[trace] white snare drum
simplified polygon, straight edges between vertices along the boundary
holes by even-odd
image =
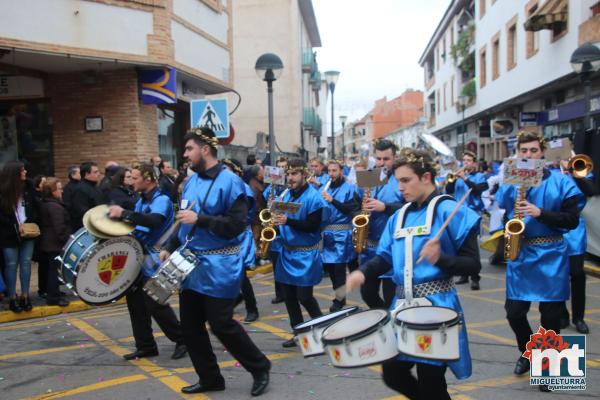
[[[459,343],[460,319],[458,313],[451,308],[430,306],[407,308],[398,312],[395,319],[395,328],[397,336],[398,350],[402,353],[415,357],[436,360],[456,360],[460,358]]]
[[[170,296],[181,287],[183,281],[195,267],[197,262],[196,256],[189,249],[184,249],[175,251],[162,263],[154,274],[144,285],[143,290],[154,300],[161,304],[165,304]]]
[[[389,312],[385,310],[373,309],[354,313],[326,328],[322,336],[322,340],[325,350],[329,355],[333,366],[345,368],[361,367],[379,363],[395,357],[398,353],[392,322]]]
[[[358,307],[354,306],[342,310],[318,317],[298,325],[293,328],[295,336],[295,340],[299,345],[304,356],[307,357],[324,354],[324,348],[321,340],[323,331],[330,325],[355,312],[359,311]]]

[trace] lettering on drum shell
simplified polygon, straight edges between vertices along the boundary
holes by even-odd
[[[359,354],[359,358],[362,360],[374,357],[377,353],[376,347],[374,342],[370,342],[358,348]]]

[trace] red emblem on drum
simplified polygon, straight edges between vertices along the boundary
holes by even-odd
[[[101,260],[97,264],[98,275],[100,279],[104,284],[108,285],[121,274],[126,264],[127,259],[128,255],[114,255]]]
[[[418,335],[416,339],[417,344],[419,348],[420,348],[422,352],[426,352],[430,349],[432,341],[432,336],[428,335]]]
[[[302,347],[307,350],[309,349],[309,341],[307,337],[305,335],[302,339]]]
[[[341,358],[341,354],[339,350],[337,348],[333,348],[331,351],[331,353],[333,357],[336,361],[337,362],[339,362]]]

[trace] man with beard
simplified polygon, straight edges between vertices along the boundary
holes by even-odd
[[[323,230],[323,249],[321,257],[325,271],[329,273],[335,295],[330,311],[332,312],[340,310],[346,303],[346,290],[345,286],[346,274],[346,266],[357,257],[356,253],[353,248],[352,237],[352,226],[351,222],[353,214],[360,210],[361,202],[356,186],[347,182],[343,174],[343,166],[341,161],[331,159],[328,164],[329,186],[325,185],[321,190],[321,196],[327,202],[330,215]]]
[[[190,394],[225,390],[225,383],[212,348],[206,326],[206,322],[210,323],[211,330],[232,355],[253,376],[252,395],[257,396],[263,393],[268,386],[271,363],[252,341],[240,324],[233,319],[233,307],[240,290],[244,271],[243,258],[240,253],[248,212],[246,193],[242,180],[219,163],[217,157],[218,141],[213,131],[206,128],[195,128],[184,137],[185,148],[184,155],[190,162],[195,173],[188,179],[182,194],[181,210],[177,214],[177,219],[182,224],[178,233],[169,243],[167,250],[161,251],[161,260],[166,259],[170,253],[183,244],[197,257],[196,266],[183,282],[180,295],[180,316],[186,345],[195,370],[199,377],[199,382],[181,389],[183,393]],[[192,209],[186,209],[193,204]]]
[[[282,285],[284,300],[292,328],[304,321],[300,307],[301,303],[312,318],[322,315],[319,305],[313,294],[313,286],[317,284],[322,280],[323,272],[320,254],[321,232],[320,228],[322,221],[327,219],[328,210],[327,205],[316,190],[306,180],[308,173],[305,161],[299,158],[290,160],[287,171],[287,182],[290,189],[283,197],[282,201],[302,204],[299,210],[296,214],[288,216],[284,213],[273,213],[274,225],[278,227],[281,238],[282,246],[275,270],[275,280]],[[293,347],[297,344],[291,339],[283,342],[283,347]]]

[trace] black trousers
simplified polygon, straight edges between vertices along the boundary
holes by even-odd
[[[300,305],[301,303],[309,314],[312,319],[322,315],[319,305],[313,294],[313,286],[297,286],[285,284],[282,283],[283,296],[285,301],[286,308],[290,319],[290,324],[292,328],[304,321]]]
[[[61,262],[54,259],[60,254],[58,253],[42,253],[40,260],[39,269],[41,269],[42,262],[40,261],[43,259],[46,266],[45,271],[45,277],[44,290],[40,287],[39,291],[48,293],[47,294],[46,300],[57,301],[60,297],[58,274],[59,268],[61,268]]]
[[[276,267],[279,254],[280,253],[272,251],[270,252],[269,253],[269,257],[271,261],[273,269],[274,272]],[[275,286],[275,297],[278,298],[283,298],[283,292],[282,288],[281,283],[278,282],[274,280]],[[274,273],[273,275],[273,280],[274,278]]]
[[[382,374],[385,384],[390,388],[404,395],[410,399],[427,400],[433,399],[440,400],[450,399],[447,389],[447,385],[445,377],[446,366],[436,366],[427,364],[415,363],[393,360],[382,363]],[[417,378],[411,373],[411,369],[416,364]]]
[[[355,258],[355,259],[349,262],[348,264],[348,268],[349,272],[352,272],[359,268],[359,263],[358,258]]]
[[[252,341],[241,325],[233,319],[234,299],[225,299],[212,297],[190,290],[184,290],[180,296],[180,314],[185,342],[195,370],[202,384],[209,384],[223,381],[205,324],[209,323],[212,331],[227,350],[251,374],[270,370],[270,362]]]
[[[162,305],[156,302],[144,292],[142,288],[147,278],[143,278],[142,282],[132,290],[127,293],[126,297],[136,348],[139,350],[152,350],[158,348],[153,335],[152,324],[153,317],[161,329],[169,339],[177,344],[183,344],[184,340],[181,325],[169,304]]]
[[[342,263],[337,263],[333,264],[323,264],[324,269],[328,274],[331,280],[333,289],[334,291],[340,287],[344,286],[346,283],[346,264]],[[336,299],[341,301],[341,300],[345,299],[345,294],[342,298],[338,298],[336,295]]]
[[[244,301],[247,312],[258,312],[256,299],[251,282],[245,272],[242,282],[241,291]]]
[[[395,295],[396,286],[391,278],[380,279],[379,277],[375,279],[366,279],[365,282],[361,288],[361,295],[366,304],[371,308],[389,308]],[[382,287],[383,299],[379,296],[380,286]]]
[[[577,255],[569,257],[570,267],[571,300],[572,318],[573,322],[585,319],[584,318],[586,297],[586,275],[584,269],[584,255]],[[561,317],[569,320],[569,313],[566,306],[566,301],[563,306]]]
[[[505,308],[509,324],[516,336],[519,351],[522,353],[526,350],[526,345],[530,339],[530,335],[533,334],[531,327],[527,319],[527,314],[531,306],[531,302],[525,301],[506,299],[505,304]],[[539,310],[541,314],[541,326],[548,330],[551,329],[560,334],[560,319],[562,308],[565,302],[539,302]]]

